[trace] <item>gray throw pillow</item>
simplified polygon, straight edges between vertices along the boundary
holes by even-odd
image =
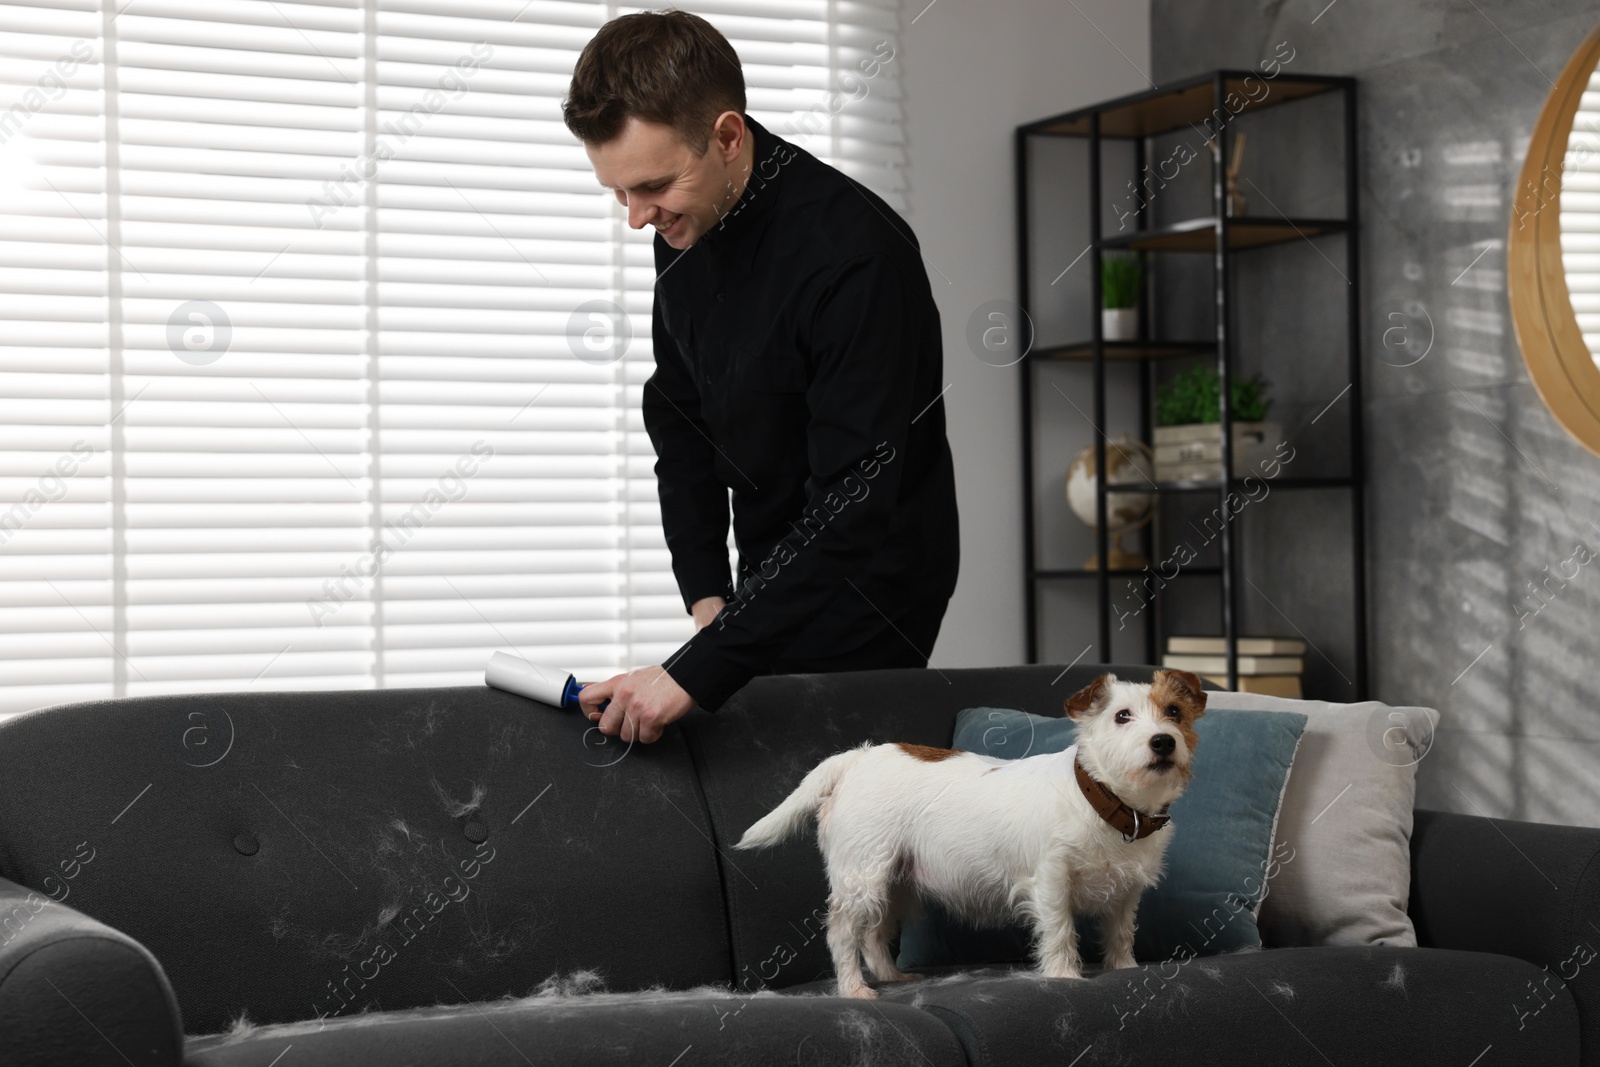
[[[1415,930],[1407,913],[1416,765],[1430,749],[1439,712],[1430,708],[1389,706],[1377,701],[1345,704],[1229,692],[1207,692],[1207,710],[1296,711],[1308,716],[1279,817],[1273,852],[1282,860],[1260,909],[1258,924],[1264,946],[1367,945],[1416,946]]]

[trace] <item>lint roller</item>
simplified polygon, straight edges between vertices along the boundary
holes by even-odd
[[[486,683],[490,686],[569,710],[582,711],[578,696],[583,687],[570,672],[538,664],[504,652],[497,651],[492,654],[486,670]],[[608,699],[599,705],[603,710],[609,703]]]

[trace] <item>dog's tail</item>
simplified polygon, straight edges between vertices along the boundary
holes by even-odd
[[[866,742],[856,748],[828,757],[808,773],[796,789],[773,810],[750,827],[733,847],[737,849],[764,848],[778,843],[800,830],[833,791],[842,777],[872,746],[872,742]]]

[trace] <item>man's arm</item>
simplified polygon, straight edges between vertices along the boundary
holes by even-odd
[[[694,617],[695,627],[697,631],[710,623],[727,602],[722,596],[705,597],[695,602],[691,608],[691,613]]]
[[[657,455],[655,467],[664,536],[671,555],[674,574],[687,611],[694,615],[695,605],[709,597],[726,597],[732,594],[727,546],[729,511],[727,488],[715,477],[715,454],[708,430],[700,416],[700,396],[665,325],[659,292],[653,303],[652,338],[656,369],[643,386],[641,407],[644,425]]]
[[[790,530],[710,626],[699,631],[663,665],[674,681],[706,708],[715,709],[774,659],[837,598],[863,596],[848,580],[863,573],[887,534],[902,476],[907,435],[920,403],[914,386],[928,315],[927,301],[886,255],[870,253],[841,267],[819,300],[810,331],[815,374],[806,396],[811,415],[805,443],[811,475],[804,512],[794,517]]]

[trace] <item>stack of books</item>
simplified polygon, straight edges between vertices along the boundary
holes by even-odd
[[[1301,640],[1277,637],[1239,637],[1237,641],[1237,691],[1259,693],[1295,699],[1302,697],[1301,680],[1305,643]],[[1220,687],[1227,688],[1227,647],[1224,637],[1206,636],[1174,636],[1168,639],[1167,653],[1162,660],[1163,667],[1189,671],[1200,675]]]

